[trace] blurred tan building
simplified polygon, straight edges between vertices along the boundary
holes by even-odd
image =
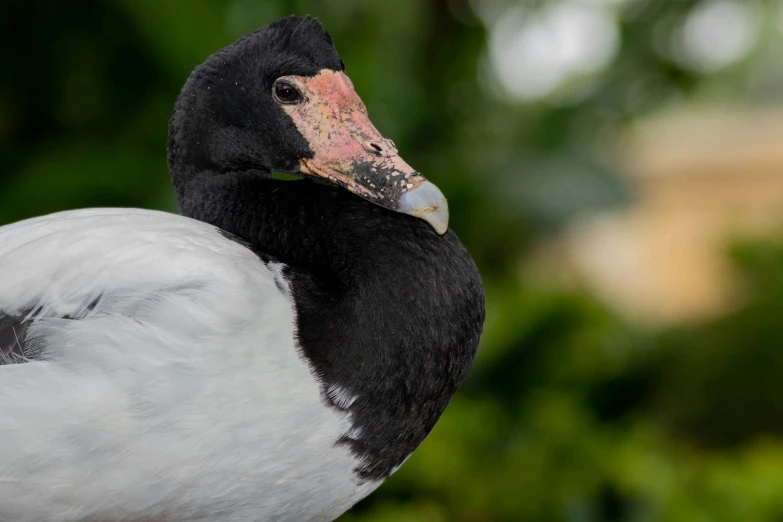
[[[571,229],[562,244],[571,263],[583,280],[611,304],[627,315],[654,321],[673,321],[709,316],[727,308],[733,300],[731,273],[723,259],[728,240],[738,237],[783,236],[783,111],[762,111],[750,113],[672,113],[637,125],[630,133],[625,158],[637,199],[636,205],[625,213],[598,216]]]

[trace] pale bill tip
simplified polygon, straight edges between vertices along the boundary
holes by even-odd
[[[447,231],[449,218],[448,204],[446,198],[438,188],[432,183],[428,181],[424,181],[420,185],[405,193],[400,197],[398,211],[424,220],[428,222],[438,234],[442,235]]]

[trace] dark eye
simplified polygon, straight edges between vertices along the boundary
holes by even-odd
[[[280,81],[274,84],[274,92],[275,96],[279,102],[288,104],[297,103],[303,98],[299,90],[289,83],[282,81]]]

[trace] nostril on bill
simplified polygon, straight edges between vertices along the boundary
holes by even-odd
[[[363,148],[369,152],[383,156],[386,156],[387,151],[385,146],[377,142],[370,140],[366,140],[363,143]]]

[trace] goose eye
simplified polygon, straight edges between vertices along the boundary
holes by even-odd
[[[276,98],[280,103],[291,104],[301,101],[303,98],[299,90],[289,83],[281,81],[274,84],[274,93]]]

